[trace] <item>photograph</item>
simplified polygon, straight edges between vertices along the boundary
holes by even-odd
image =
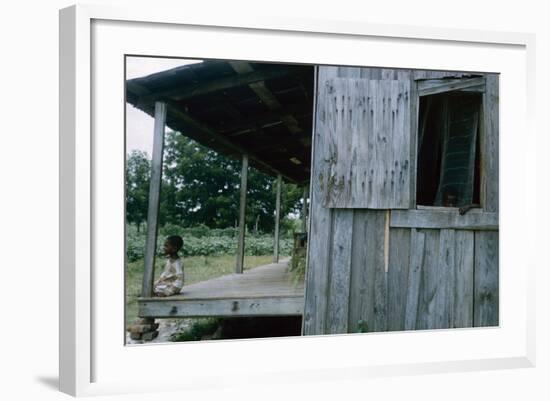
[[[548,151],[550,143],[547,115],[550,104],[550,25],[544,2],[464,1],[450,8],[435,0],[381,2],[349,0],[335,2],[282,0],[272,2],[147,0],[34,1],[4,2],[2,23],[3,155],[3,265],[2,399],[51,401],[95,397],[102,401],[163,401],[167,398],[207,401],[329,401],[369,397],[387,401],[495,399],[550,400],[550,328],[547,241],[550,224]],[[33,276],[21,286],[22,272],[30,268]]]
[[[126,345],[196,341],[467,328],[499,327],[499,74],[490,72],[427,70],[365,66],[299,64],[295,63],[125,55],[125,330]]]

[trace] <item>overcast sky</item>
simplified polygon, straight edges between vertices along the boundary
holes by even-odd
[[[126,106],[126,117],[127,121],[126,128],[126,148],[127,154],[133,150],[139,150],[146,151],[150,158],[152,151],[154,119],[147,114],[127,103]],[[169,58],[135,57],[126,57],[126,79],[131,79],[144,76],[158,72],[168,70],[183,65],[200,62],[200,60],[177,59]]]

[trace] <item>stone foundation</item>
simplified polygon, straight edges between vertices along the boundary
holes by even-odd
[[[128,326],[127,330],[129,333],[132,340],[150,341],[154,339],[158,336],[159,332],[158,333],[159,324],[155,322],[154,318],[137,318],[132,324]]]

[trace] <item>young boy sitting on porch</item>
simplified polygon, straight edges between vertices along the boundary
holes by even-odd
[[[154,283],[153,291],[155,295],[163,297],[178,294],[183,287],[184,279],[183,265],[178,253],[183,246],[183,240],[180,236],[174,235],[167,238],[164,244],[164,252],[166,256],[168,256],[164,270],[158,279]]]

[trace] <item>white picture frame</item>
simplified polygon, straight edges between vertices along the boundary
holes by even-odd
[[[534,262],[528,252],[530,237],[518,233],[528,232],[536,211],[527,201],[535,184],[531,175],[534,133],[527,122],[532,120],[534,96],[534,35],[526,34],[315,20],[260,18],[253,15],[229,18],[187,14],[183,10],[78,5],[60,11],[60,390],[76,396],[166,390],[199,389],[215,386],[235,385],[235,378],[244,374],[258,382],[334,379],[346,377],[365,377],[534,366],[535,356],[534,325]],[[308,337],[304,338],[234,341],[125,347],[120,312],[123,308],[123,265],[120,229],[123,221],[122,192],[124,181],[120,162],[124,159],[123,102],[123,58],[124,54],[284,61],[438,69],[475,70],[501,73],[501,183],[501,327],[494,328]],[[171,361],[184,357],[193,363],[193,369],[175,371]],[[214,370],[200,360],[218,356],[223,362]],[[138,365],[148,366],[156,361],[161,369],[141,374]],[[524,183],[524,191],[515,191],[505,183],[511,180]],[[528,140],[520,144],[508,133],[520,130]],[[186,49],[175,38],[192,37],[194,45]],[[370,52],[371,62],[365,64],[365,52],[349,50],[363,47]],[[511,151],[519,162],[514,169],[509,168]],[[218,39],[221,32],[233,41],[231,46]],[[109,261],[118,268],[108,271],[100,267]],[[284,41],[294,42],[284,50],[275,46]],[[431,350],[426,355],[417,353],[429,345]],[[418,60],[417,52],[427,54],[423,60]],[[469,55],[457,63],[457,54]],[[321,52],[322,48],[333,50],[329,55]],[[259,36],[265,42],[258,47]],[[111,136],[104,135],[106,126]],[[358,349],[364,352],[344,352]]]

